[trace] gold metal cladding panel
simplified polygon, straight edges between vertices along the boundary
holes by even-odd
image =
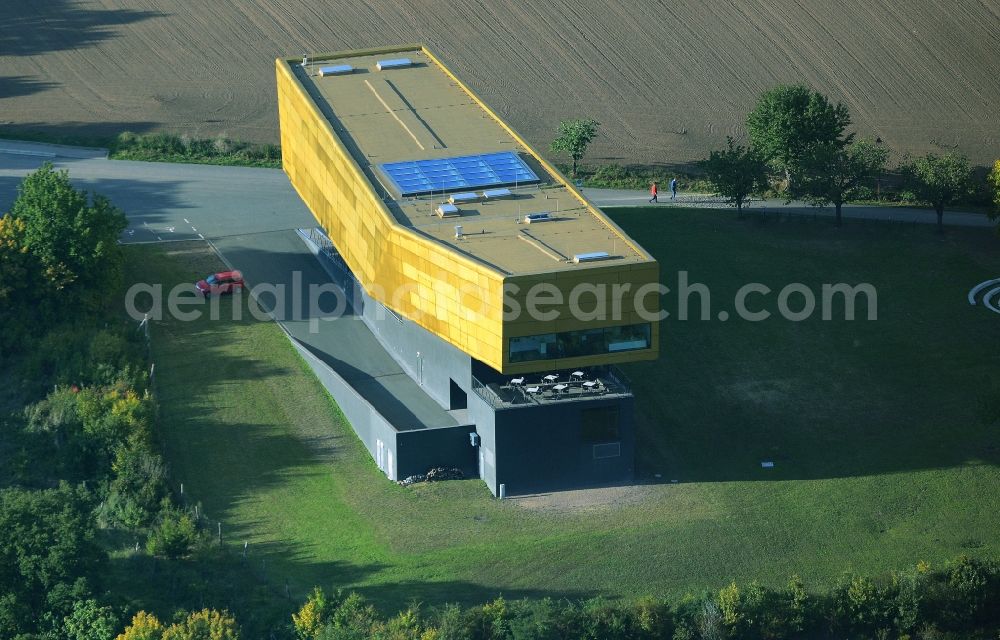
[[[292,183],[369,294],[398,313],[487,364],[506,373],[530,372],[558,366],[586,366],[657,358],[659,328],[653,323],[651,349],[543,362],[509,363],[507,345],[509,337],[633,323],[631,312],[619,319],[574,321],[568,309],[568,295],[578,284],[631,285],[621,299],[622,310],[633,310],[635,289],[644,284],[658,281],[658,265],[652,261],[629,265],[585,266],[572,270],[504,277],[502,273],[398,223],[382,201],[296,76],[289,62],[278,59],[276,66],[284,168]],[[521,308],[525,309],[523,297],[534,283],[553,283],[563,293],[564,303],[558,307],[558,321],[538,324],[524,313],[520,319],[503,322],[505,281],[522,287]],[[472,96],[473,100],[528,149],[528,145],[431,55],[444,72]],[[583,202],[578,192],[541,158],[531,151],[543,166]],[[655,311],[659,307],[655,296],[646,296],[646,308]],[[617,231],[615,224],[604,218],[605,223]],[[587,295],[580,306],[587,308]]]
[[[284,168],[291,182],[365,288],[374,298],[476,358],[497,369],[502,369],[502,274],[456,253],[397,224],[370,185],[294,75],[289,63],[279,59],[276,63],[280,125]],[[478,332],[468,331],[471,324]]]
[[[640,311],[648,318],[660,312],[660,300],[655,287],[659,281],[658,263],[645,263],[640,268],[624,269],[618,266],[590,267],[582,271],[507,277],[505,283],[508,288],[505,299],[509,307],[520,310],[519,317],[504,322],[503,335],[505,340],[512,337],[535,335],[542,333],[621,325],[642,321]],[[541,322],[529,312],[529,300],[536,290],[536,310],[547,313],[546,320]],[[559,304],[548,302],[554,298],[559,299]],[[578,309],[571,306],[574,301]]]

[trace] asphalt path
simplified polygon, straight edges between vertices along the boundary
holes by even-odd
[[[313,329],[315,310],[308,308],[305,295],[311,285],[329,283],[331,279],[294,231],[317,225],[281,170],[107,160],[101,149],[88,152],[48,145],[17,144],[15,153],[7,142],[0,140],[0,211],[6,211],[17,195],[16,188],[21,179],[47,161],[68,172],[75,185],[107,196],[128,215],[129,227],[122,235],[122,243],[163,242],[187,240],[209,240],[227,263],[244,271],[248,283],[284,287],[279,309],[274,294],[263,294],[259,303],[275,317],[301,345],[347,380],[379,413],[401,430],[455,425],[457,420],[428,396],[399,366],[383,348],[366,325],[350,312],[335,318],[325,314]],[[301,297],[295,295],[297,281]]]
[[[0,140],[0,212],[6,211],[16,196],[16,186],[25,175],[48,161],[59,168],[69,170],[72,181],[79,187],[106,195],[128,215],[129,226],[122,236],[122,242],[155,242],[179,240],[204,239],[314,227],[316,222],[281,170],[206,165],[108,160],[103,150]],[[934,224],[937,216],[931,210],[900,207],[877,207],[862,205],[844,205],[843,217]],[[582,191],[596,206],[647,206],[649,195],[640,191],[586,188]],[[753,201],[749,211],[783,212],[833,217],[833,207],[813,207],[802,202]],[[682,193],[676,202],[661,194],[659,207],[666,209],[681,206],[711,208],[730,208],[724,202],[710,196]],[[983,214],[947,211],[944,224],[951,226],[988,227],[996,225]]]
[[[611,207],[654,206],[665,209],[676,207],[687,207],[721,209],[734,209],[719,198],[704,194],[679,193],[676,200],[670,200],[669,192],[659,194],[658,202],[655,206],[649,202],[650,196],[646,191],[584,188],[583,193],[599,207]],[[930,224],[937,224],[936,214],[933,210],[908,207],[882,207],[859,204],[844,204],[842,214],[845,219],[859,219]],[[753,200],[745,210],[758,213],[763,211],[835,218],[835,211],[832,206],[817,207],[801,201],[787,202],[783,200]],[[996,222],[990,221],[986,215],[979,213],[945,210],[944,221],[945,226],[980,227],[996,226]]]
[[[217,238],[317,226],[316,222],[281,170],[222,166],[108,160],[101,156],[69,157],[52,145],[17,145],[17,153],[9,152],[10,143],[0,140],[0,212],[8,210],[17,195],[17,186],[23,177],[46,162],[52,162],[56,168],[67,170],[74,185],[106,196],[126,213],[130,225],[122,235],[122,242],[152,242]]]

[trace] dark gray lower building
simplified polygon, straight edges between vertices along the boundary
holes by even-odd
[[[337,359],[312,352],[308,346],[296,340],[297,347],[312,364],[380,468],[390,479],[399,480],[437,467],[460,468],[467,477],[481,477],[495,495],[513,495],[583,486],[630,482],[634,476],[634,400],[625,378],[612,367],[505,376],[412,322],[402,318],[367,294],[320,230],[299,232],[306,244],[350,301],[349,315],[363,323],[363,334],[356,325],[346,332],[341,321],[321,327],[323,331],[344,331],[344,340],[369,340],[392,359],[403,374],[360,376]]]

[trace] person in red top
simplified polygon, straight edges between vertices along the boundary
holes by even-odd
[[[658,182],[652,182],[650,192],[652,196],[649,201],[651,203],[658,203]]]

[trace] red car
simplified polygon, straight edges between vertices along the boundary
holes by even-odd
[[[207,276],[206,278],[197,282],[195,286],[199,292],[206,297],[219,294],[231,293],[244,287],[243,275],[238,271],[226,271]]]

